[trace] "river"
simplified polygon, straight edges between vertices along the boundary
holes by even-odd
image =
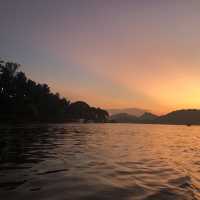
[[[0,125],[0,199],[4,200],[96,200],[172,200],[187,200],[200,199],[200,126],[153,125],[133,124],[28,124],[14,126]]]

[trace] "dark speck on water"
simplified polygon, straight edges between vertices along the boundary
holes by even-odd
[[[4,125],[0,125],[0,199],[5,200],[96,200],[196,200],[200,200],[200,126],[191,126],[188,130],[188,126],[164,125],[124,124],[30,124],[28,125],[10,126]]]

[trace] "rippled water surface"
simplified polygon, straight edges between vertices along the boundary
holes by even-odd
[[[200,199],[200,126],[192,126],[148,125],[126,124],[51,124],[43,125],[22,125],[13,127],[4,125],[0,125],[0,199],[4,200],[74,200],[78,199],[93,200],[105,200],[109,199],[132,200],[153,200]]]

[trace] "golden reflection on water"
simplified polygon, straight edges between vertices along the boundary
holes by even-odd
[[[1,128],[2,138],[5,137],[6,145],[1,151],[6,152],[5,157],[0,164],[0,196],[4,199],[11,199],[15,198],[22,199],[48,199],[50,194],[54,200],[66,198],[70,200],[83,199],[103,199],[142,200],[140,199],[151,200],[163,199],[172,200],[176,199],[185,200],[189,200],[200,199],[200,126],[193,126],[189,127],[185,126],[161,125],[125,124],[64,124],[50,125],[37,125],[14,128]]]
[[[160,185],[171,187],[175,184],[182,184],[181,181],[191,182],[191,186],[195,191],[200,189],[200,126],[195,126],[189,127],[185,126],[165,125],[155,125],[117,124],[115,125],[90,125],[95,129],[95,134],[88,134],[86,139],[87,143],[87,147],[90,151],[95,152],[95,159],[105,161],[107,169],[112,169],[112,176],[108,179],[113,184],[122,187],[130,186],[133,182],[133,178],[138,183],[149,189],[154,190],[160,189]],[[199,197],[199,192],[195,193],[195,198]],[[100,177],[102,177],[104,173],[100,172]],[[169,185],[171,181],[173,185]]]

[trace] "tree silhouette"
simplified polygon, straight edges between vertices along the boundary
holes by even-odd
[[[99,108],[90,107],[87,103],[79,101],[80,102],[71,103],[66,99],[60,97],[59,93],[54,94],[50,90],[49,86],[46,84],[41,84],[27,78],[24,72],[18,71],[20,65],[16,63],[10,62],[0,61],[0,108],[1,110],[0,119],[6,121],[33,121],[31,120],[44,121],[58,122],[65,121],[76,121],[82,119],[86,121],[91,120],[97,122],[105,122],[108,117],[108,112]]]

